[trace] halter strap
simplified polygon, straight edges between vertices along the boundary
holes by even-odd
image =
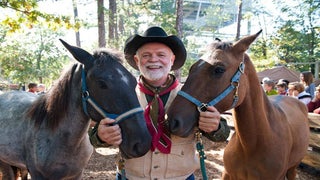
[[[236,91],[234,95],[233,102],[230,109],[234,107],[237,104],[238,100],[238,92],[237,94],[240,78],[240,76],[243,74],[245,66],[244,62],[242,61],[239,66],[238,69],[231,79],[231,83],[230,84],[224,91],[211,101],[207,103],[203,103],[198,100],[187,93],[181,90],[177,94],[185,98],[197,106],[199,112],[201,112],[206,111],[208,106],[213,106],[215,105],[223,99],[230,93],[235,89],[236,89]]]
[[[108,113],[101,108],[94,100],[91,96],[90,98],[90,94],[87,88],[86,81],[86,74],[84,68],[83,69],[81,65],[82,74],[81,72],[82,82],[82,103],[84,112],[89,118],[90,116],[87,109],[87,102],[102,116],[105,118],[108,118],[115,119],[115,121],[112,125],[118,124],[119,123],[123,120],[134,114],[141,112],[143,112],[143,109],[140,107],[134,108],[119,115],[117,114]]]

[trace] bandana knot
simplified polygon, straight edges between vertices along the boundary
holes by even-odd
[[[139,78],[138,86],[141,92],[153,97],[153,98],[148,104],[144,112],[144,115],[148,129],[152,137],[152,141],[151,150],[153,151],[157,148],[161,153],[169,154],[171,149],[171,143],[170,134],[168,130],[166,121],[165,120],[165,110],[163,101],[161,100],[161,96],[168,93],[173,89],[177,87],[179,84],[178,80],[175,79],[174,76],[169,76],[168,80],[163,86],[159,87],[153,87],[144,82],[143,83],[143,78]]]

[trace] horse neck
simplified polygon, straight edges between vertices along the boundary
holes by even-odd
[[[79,68],[75,71],[71,85],[73,94],[72,92],[70,95],[70,99],[68,101],[68,109],[59,126],[59,131],[68,134],[67,138],[71,138],[67,141],[75,145],[80,143],[84,140],[83,139],[87,134],[88,129],[90,121],[90,119],[84,114],[82,106],[81,95],[81,72]]]
[[[267,98],[267,97],[263,91],[255,71],[253,73],[247,75],[249,84],[249,86],[246,91],[245,97],[241,104],[234,109],[235,130],[241,142],[241,144],[247,148],[250,147],[255,148],[259,140],[260,134],[267,135],[270,130],[270,125],[268,121],[267,116],[268,108],[270,108],[270,103]]]

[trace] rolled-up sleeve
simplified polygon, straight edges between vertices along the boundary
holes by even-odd
[[[221,142],[226,141],[229,136],[230,132],[230,127],[228,125],[226,120],[222,118],[221,117],[219,126],[218,130],[208,133],[204,132],[202,132],[203,135],[212,141],[217,142]]]

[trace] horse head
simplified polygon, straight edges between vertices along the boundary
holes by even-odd
[[[83,68],[81,68],[82,80],[81,79],[83,111],[92,120],[97,122],[106,117],[116,119],[116,123],[120,126],[123,140],[119,147],[124,157],[128,158],[139,157],[145,154],[150,149],[151,141],[151,137],[145,123],[143,112],[135,92],[135,88],[137,84],[136,79],[121,63],[122,62],[121,57],[119,54],[108,51],[96,51],[93,55],[78,47],[72,46],[62,40],[61,41],[63,44],[73,56],[78,61],[83,64]]]
[[[244,53],[261,32],[241,39],[233,44],[216,39],[213,43],[209,45],[207,50],[200,60],[193,64],[189,72],[187,80],[170,107],[167,114],[171,133],[180,136],[185,137],[192,133],[195,126],[197,126],[199,115],[199,111],[206,111],[206,106],[215,106],[219,112],[223,112],[227,110],[235,107],[241,103],[244,98],[246,92],[248,81],[248,73],[246,67],[250,62],[248,55]]]

